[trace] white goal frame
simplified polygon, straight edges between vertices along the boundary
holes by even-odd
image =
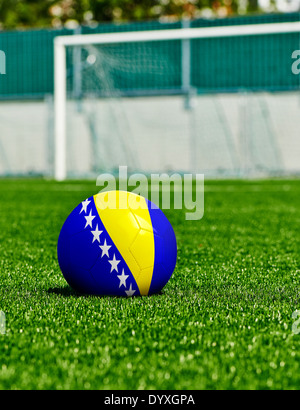
[[[300,22],[293,22],[289,23],[277,23],[255,24],[201,28],[189,28],[135,32],[127,32],[103,34],[93,34],[66,36],[59,36],[54,39],[54,110],[55,124],[54,128],[55,140],[55,154],[54,176],[57,181],[64,181],[67,177],[67,144],[66,111],[67,93],[66,47],[71,46],[81,46],[93,44],[97,45],[108,44],[145,42],[175,40],[187,40],[206,38],[244,36],[291,33],[300,33]]]

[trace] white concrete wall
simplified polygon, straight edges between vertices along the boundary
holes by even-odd
[[[120,165],[127,165],[132,169],[137,169],[147,172],[178,171],[192,171],[203,172],[209,175],[258,175],[300,173],[300,93],[285,93],[261,94],[230,94],[197,96],[190,101],[192,108],[188,110],[184,108],[184,97],[153,97],[94,100],[85,101],[80,105],[74,102],[69,102],[67,119],[68,129],[68,168],[72,175],[83,176],[94,171],[112,170]],[[1,102],[0,107],[0,174],[13,173],[39,173],[46,174],[52,172],[53,146],[53,108],[48,102]]]

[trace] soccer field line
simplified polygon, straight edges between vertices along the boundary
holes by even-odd
[[[246,186],[248,187],[243,186],[227,185],[228,186],[221,185],[217,185],[205,186],[205,192],[236,192],[240,193],[245,192],[245,193],[250,192],[287,192],[293,189],[294,188],[290,185],[285,184],[283,185],[276,186],[272,185],[256,185]]]
[[[207,192],[231,192],[236,193],[259,192],[286,192],[300,189],[295,185],[290,185],[285,182],[281,184],[277,183],[276,185],[272,184],[253,184],[247,186],[243,185],[238,185],[212,184],[214,185],[205,184],[204,191]],[[4,190],[9,191],[13,191],[17,190],[22,191],[41,191],[45,189],[55,192],[69,191],[78,192],[90,191],[92,186],[89,184],[75,184],[77,183],[69,184],[49,184],[45,182],[34,184],[29,187],[25,184],[23,185],[20,181],[20,185],[12,184],[13,185],[6,184]],[[184,187],[177,185],[171,186],[171,191],[176,192],[183,190],[190,189],[189,187]],[[159,190],[161,191],[162,187],[159,188],[156,186],[148,189],[149,191],[156,192]],[[98,191],[98,188],[95,184],[95,191]],[[132,186],[128,188],[131,190]]]

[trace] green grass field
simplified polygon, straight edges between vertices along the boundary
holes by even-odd
[[[173,276],[161,294],[148,297],[125,298],[81,296],[68,287],[59,269],[56,256],[56,244],[61,226],[70,212],[78,203],[97,192],[94,182],[74,182],[58,183],[39,180],[1,180],[0,185],[0,309],[6,315],[6,334],[0,334],[0,389],[298,389],[300,385],[300,335],[292,331],[292,313],[300,307],[299,255],[300,195],[300,181],[262,181],[244,182],[230,181],[206,182],[204,219],[196,222],[185,221],[184,211],[165,211],[176,232],[178,244],[178,263]]]

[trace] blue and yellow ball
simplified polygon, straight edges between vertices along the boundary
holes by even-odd
[[[123,191],[111,191],[98,194],[87,199],[77,206],[69,216],[63,226],[58,241],[58,259],[61,270],[66,280],[72,288],[81,293],[96,295],[134,296],[141,295],[149,295],[160,292],[169,280],[175,268],[177,256],[177,247],[175,233],[170,223],[164,214],[157,206],[147,199],[135,194]]]

